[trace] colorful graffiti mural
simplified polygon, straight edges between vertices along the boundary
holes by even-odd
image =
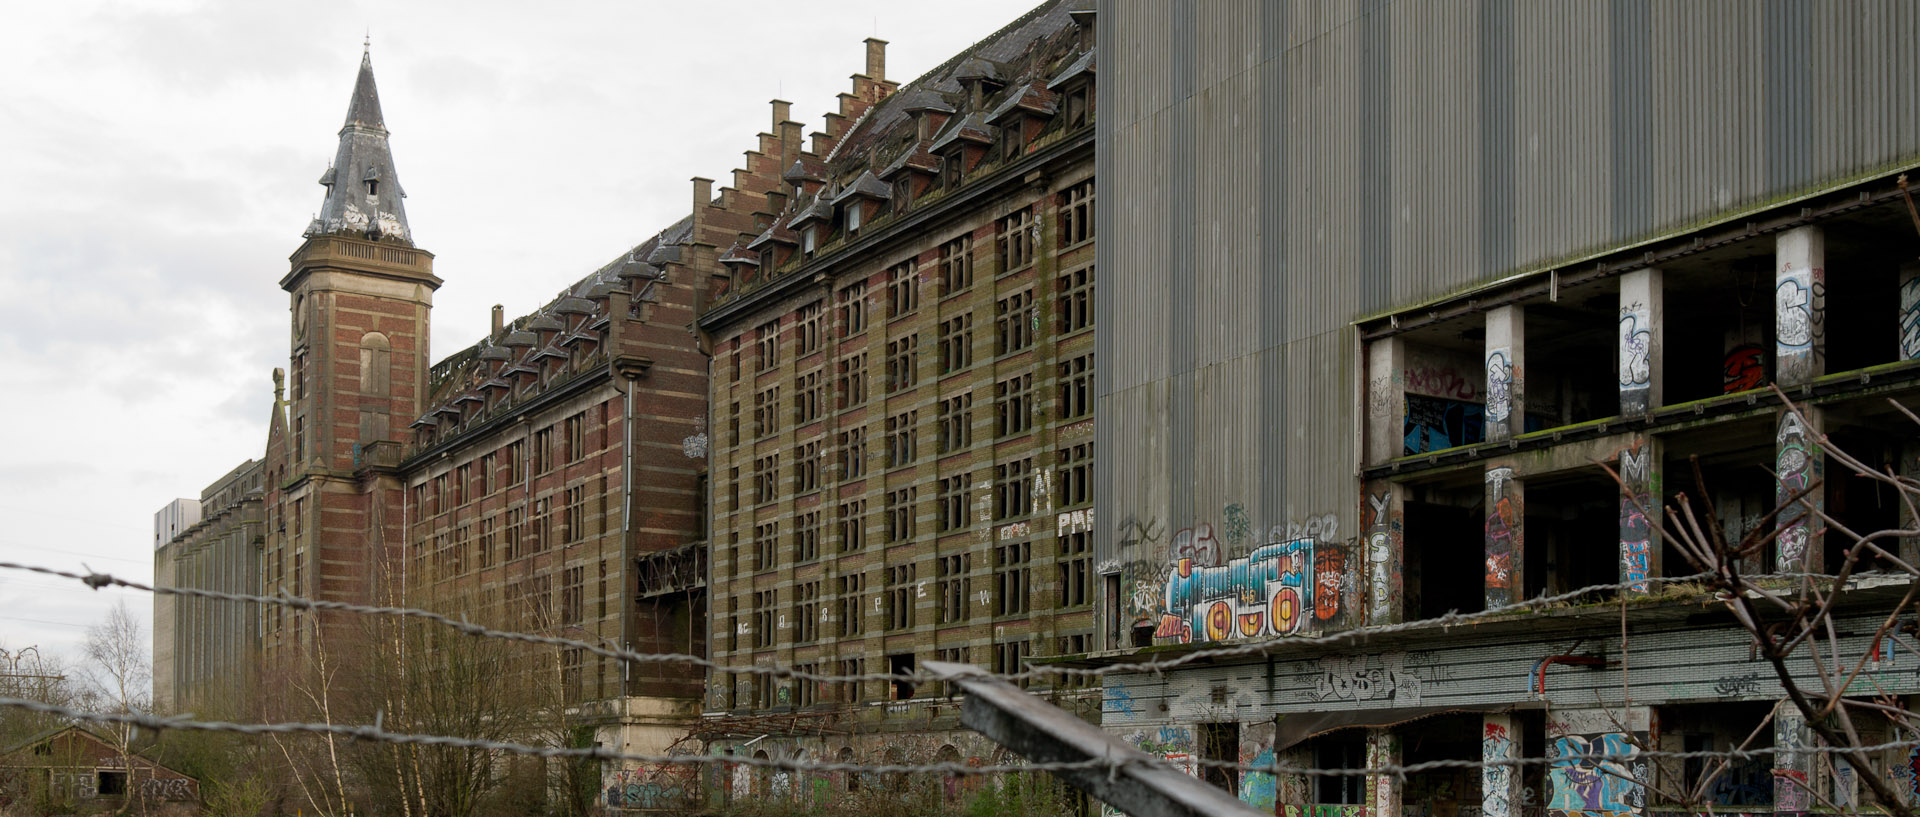
[[[1635,781],[1644,781],[1648,772],[1645,762],[1636,759],[1639,751],[1623,732],[1608,732],[1590,735],[1565,735],[1553,740],[1550,756],[1554,758],[1549,767],[1549,787],[1552,795],[1547,805],[1549,817],[1638,814],[1645,805],[1644,787]],[[1599,758],[1582,758],[1581,755],[1605,755]]]
[[[1316,577],[1321,569],[1339,577],[1330,584],[1337,589],[1344,579],[1345,553],[1339,546],[1302,539],[1259,547],[1246,557],[1217,566],[1200,565],[1192,556],[1180,556],[1165,581],[1163,614],[1153,636],[1188,643],[1197,640],[1219,641],[1268,635],[1293,635],[1314,618],[1328,620],[1339,614],[1341,593],[1333,591],[1331,601],[1316,604],[1316,591],[1329,586]],[[1325,554],[1338,549],[1338,557]]]

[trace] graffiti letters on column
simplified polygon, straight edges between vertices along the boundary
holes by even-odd
[[[1906,360],[1920,358],[1920,275],[1904,281],[1900,289],[1900,318],[1899,333],[1901,359]]]
[[[1788,814],[1807,811],[1811,806],[1810,793],[1807,788],[1810,754],[1806,752],[1808,732],[1803,715],[1792,703],[1783,703],[1776,712],[1775,741],[1778,751],[1775,756],[1775,767],[1772,771],[1775,780],[1774,797],[1776,814]]]
[[[1400,523],[1391,516],[1391,493],[1384,492],[1368,494],[1363,527],[1366,531],[1366,562],[1368,573],[1368,614],[1372,624],[1389,623],[1392,600],[1393,540]]]
[[[1482,812],[1485,817],[1512,817],[1513,811],[1512,794],[1512,782],[1513,768],[1509,766],[1489,765],[1484,768],[1482,779],[1483,791],[1483,803]],[[1492,762],[1511,758],[1513,744],[1507,727],[1499,723],[1487,722],[1484,726],[1482,761]]]
[[[1790,264],[1777,277],[1775,300],[1776,318],[1777,363],[1781,380],[1791,383],[1803,383],[1809,378],[1820,355],[1819,341],[1823,338],[1824,269],[1793,268]]]
[[[1650,351],[1651,347],[1650,312],[1645,304],[1637,301],[1619,311],[1619,386],[1622,393],[1622,408],[1643,411],[1649,408],[1651,377]]]
[[[1508,422],[1511,410],[1511,393],[1513,374],[1510,358],[1510,351],[1506,346],[1490,351],[1487,356],[1486,420],[1497,425]]]
[[[1620,508],[1619,534],[1620,538],[1621,581],[1631,592],[1646,593],[1649,587],[1651,526],[1645,512],[1652,510],[1651,488],[1653,480],[1650,446],[1639,441],[1634,447],[1620,451],[1618,459],[1623,486]]]
[[[1812,483],[1814,472],[1814,458],[1817,453],[1808,431],[1797,414],[1784,410],[1780,417],[1776,439],[1777,451],[1776,472],[1777,476],[1776,507],[1784,506]],[[1776,569],[1781,572],[1796,572],[1806,569],[1811,525],[1809,515],[1804,508],[1797,507],[1783,512],[1778,517],[1779,532],[1776,541],[1777,552]]]
[[[1496,467],[1488,470],[1486,475],[1488,508],[1485,526],[1485,583],[1488,606],[1511,604],[1517,595],[1514,591],[1523,578],[1515,575],[1517,557],[1522,551],[1522,500],[1517,491],[1510,491],[1516,484],[1510,467]]]

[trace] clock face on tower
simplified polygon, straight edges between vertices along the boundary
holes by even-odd
[[[292,324],[294,338],[297,340],[303,338],[306,325],[305,297],[303,293],[295,296]]]

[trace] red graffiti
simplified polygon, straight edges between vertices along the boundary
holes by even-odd
[[[1328,545],[1315,552],[1315,618],[1321,621],[1330,621],[1339,614],[1347,557],[1344,551]]]
[[[1510,580],[1511,555],[1507,553],[1493,553],[1486,556],[1486,574],[1485,581],[1489,587],[1508,587]]]
[[[1405,370],[1405,383],[1407,390],[1432,396],[1476,402],[1480,397],[1478,380],[1471,381],[1464,378],[1456,371],[1450,368],[1421,368]]]
[[[1176,639],[1178,643],[1190,643],[1192,638],[1191,625],[1186,619],[1169,614],[1162,614],[1160,623],[1154,634],[1153,638],[1171,638]]]
[[[1764,352],[1759,346],[1751,344],[1742,344],[1731,350],[1723,360],[1723,395],[1758,388],[1764,383]]]
[[[1503,725],[1495,723],[1486,723],[1484,729],[1484,737],[1487,739],[1493,739],[1504,740],[1509,738],[1508,729]]]

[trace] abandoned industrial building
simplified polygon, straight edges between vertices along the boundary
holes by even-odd
[[[568,648],[556,657],[564,704],[609,748],[862,763],[1008,762],[1009,752],[959,725],[958,690],[917,674],[931,660],[1022,673],[1027,689],[1266,812],[1290,815],[1666,815],[1874,808],[1875,788],[1918,800],[1920,749],[1880,750],[1863,769],[1831,755],[1683,545],[1662,535],[1665,508],[1684,501],[1729,541],[1759,541],[1733,567],[1782,589],[1847,569],[1833,593],[1833,649],[1864,662],[1846,693],[1886,711],[1855,730],[1862,745],[1909,740],[1920,655],[1913,628],[1882,626],[1909,590],[1920,539],[1850,562],[1856,533],[1913,527],[1904,499],[1837,457],[1920,478],[1920,430],[1895,406],[1920,399],[1920,176],[1920,9],[1898,3],[1669,6],[1614,0],[1568,9],[1479,1],[1359,4],[1049,0],[911,82],[889,80],[880,39],[819,131],[806,136],[782,100],[727,185],[694,177],[688,215],[569,285],[548,305],[433,363],[425,331],[438,276],[411,234],[370,66],[364,58],[319,215],[280,283],[290,296],[291,348],[264,455],[155,520],[163,583],[427,607],[514,629],[712,660],[720,671],[620,662]],[[236,618],[209,606],[165,601],[165,707],[188,708],[248,655],[247,685],[287,676],[346,631],[272,605]],[[634,811],[858,787],[858,774],[804,780],[738,765],[654,774],[607,763],[606,807]],[[1219,767],[1372,768],[1467,760],[1402,775],[1323,776]],[[1721,768],[1664,753],[1765,750]],[[820,683],[753,670],[869,678]]]
[[[701,728],[714,747],[769,757],[807,757],[878,762],[991,761],[1005,751],[957,724],[956,690],[905,678],[929,658],[1018,672],[1032,656],[1084,654],[1096,645],[1091,562],[1094,217],[1093,142],[1095,56],[1091,8],[1048,2],[904,87],[884,80],[877,42],[839,112],[804,150],[782,107],[749,166],[779,171],[762,186],[721,200],[738,237],[720,259],[726,274],[699,326],[712,337],[713,657],[724,665],[788,666],[826,675],[899,674],[899,681],[824,684],[758,675],[714,675]],[[1097,695],[1075,692],[1091,718]]]
[[[1101,263],[1095,555],[1104,584],[1105,650],[1080,664],[1107,666],[1104,727],[1238,791],[1242,800],[1287,814],[1649,814],[1871,807],[1870,775],[1911,797],[1909,750],[1888,751],[1858,770],[1824,753],[1749,635],[1701,585],[1665,581],[1701,571],[1658,533],[1661,509],[1685,496],[1737,541],[1752,526],[1781,524],[1778,538],[1739,567],[1758,574],[1838,573],[1852,532],[1911,525],[1886,487],[1827,464],[1835,450],[1912,475],[1916,427],[1885,400],[1920,398],[1912,330],[1920,236],[1903,175],[1920,157],[1915,57],[1895,44],[1920,23],[1905,5],[1693,7],[1611,2],[1572,9],[1486,3],[1353,5],[1111,2],[1099,9],[1104,63],[1099,146]],[[1837,603],[1837,651],[1865,661],[1857,699],[1907,703],[1920,688],[1911,641],[1875,636],[1912,577],[1869,559]],[[1534,765],[1431,768],[1399,778],[1218,773],[1205,759],[1341,769],[1508,757],[1575,758]],[[1783,751],[1734,763],[1691,808],[1676,798],[1712,764],[1651,758],[1655,752],[1730,750],[1740,746]],[[1273,648],[1157,672],[1125,671],[1144,644],[1155,661],[1260,638]],[[1769,513],[1807,488],[1837,523]],[[1475,618],[1480,610],[1597,587],[1546,608]],[[1859,725],[1861,745],[1895,741],[1904,715]],[[1370,636],[1330,644],[1308,637],[1385,626]],[[1788,412],[1768,386],[1777,384],[1806,414]]]

